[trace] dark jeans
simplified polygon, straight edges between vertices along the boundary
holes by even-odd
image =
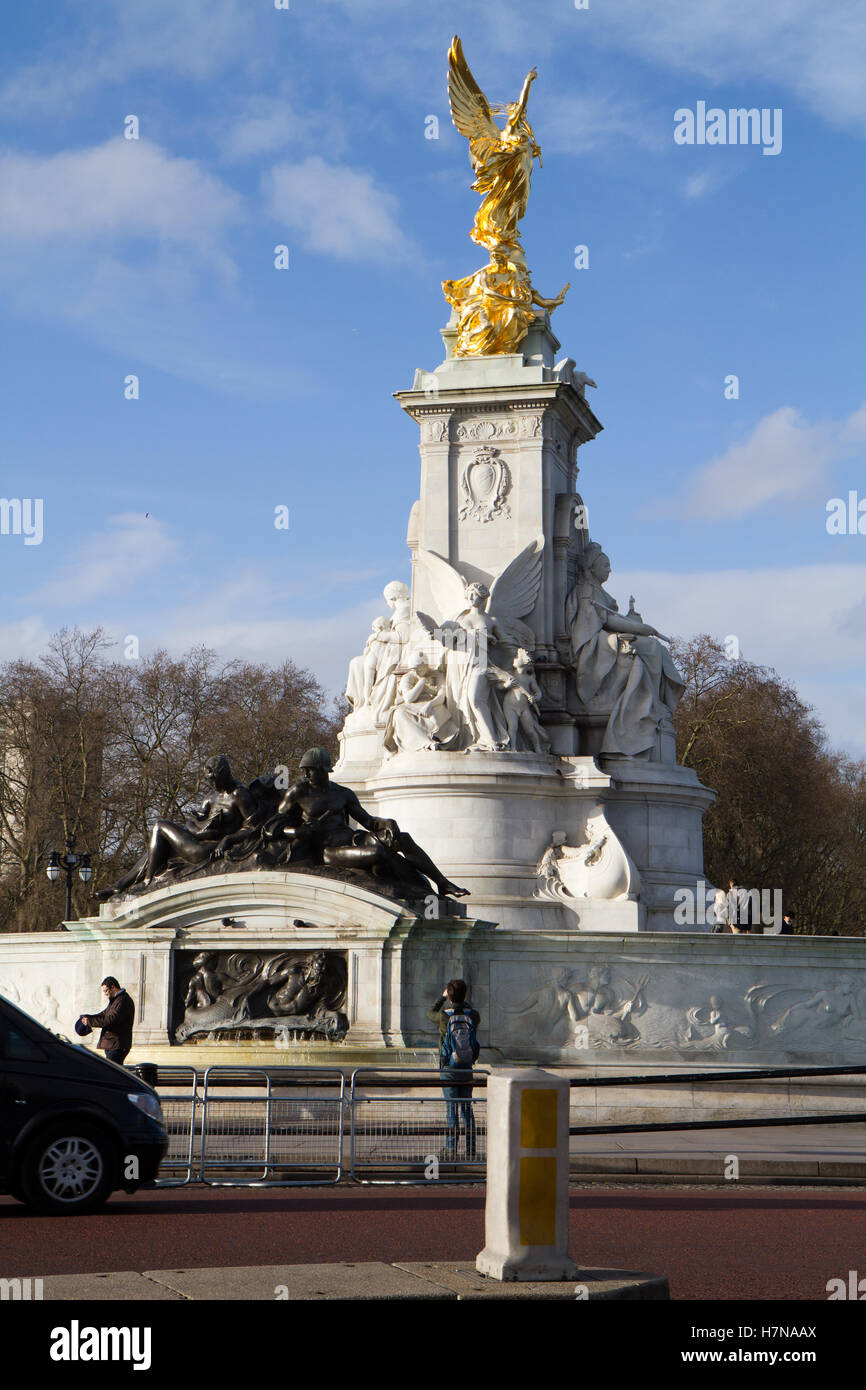
[[[468,1160],[474,1160],[476,1156],[476,1127],[472,1104],[472,1085],[466,1083],[466,1079],[471,1076],[471,1068],[441,1068],[440,1077],[443,1083],[443,1094],[448,1103],[446,1107],[446,1123],[448,1127],[446,1142],[446,1159],[456,1160],[461,1124],[465,1134],[466,1156]]]
[[[128,1048],[124,1049],[123,1048],[106,1050],[105,1057],[109,1061],[122,1066],[130,1049]]]

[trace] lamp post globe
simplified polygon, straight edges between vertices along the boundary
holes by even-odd
[[[80,880],[86,884],[92,877],[93,872],[90,853],[86,851],[79,856],[75,851],[76,836],[70,834],[66,839],[66,851],[62,858],[58,851],[53,849],[49,852],[46,874],[50,882],[56,883],[64,872],[66,879],[66,920],[72,920],[72,885],[74,872],[77,866]]]

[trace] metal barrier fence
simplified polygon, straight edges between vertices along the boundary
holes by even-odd
[[[440,1073],[429,1069],[357,1070],[352,1073],[348,1090],[341,1070],[297,1067],[245,1068],[215,1065],[198,1074],[193,1067],[159,1067],[152,1079],[158,1086],[169,1145],[156,1186],[173,1187],[199,1182],[213,1186],[302,1186],[334,1184],[348,1178],[360,1182],[477,1181],[486,1168],[486,1072],[455,1073],[447,1079],[460,1093],[446,1099]]]
[[[277,1186],[334,1184],[343,1178],[343,1138],[345,1099],[345,1077],[340,1070],[295,1071],[287,1068],[261,1070],[255,1077],[228,1066],[210,1066],[203,1075],[199,1180],[211,1186],[259,1185]],[[263,1086],[264,1094],[248,1094],[250,1084]],[[285,1093],[302,1088],[304,1095]],[[324,1090],[334,1094],[316,1094]]]
[[[428,1069],[402,1069],[396,1070],[356,1069],[351,1076],[348,1106],[350,1117],[350,1170],[352,1178],[360,1182],[414,1183],[446,1178],[452,1182],[475,1181],[486,1171],[487,1146],[486,1097],[474,1094],[486,1086],[486,1073],[453,1071],[447,1076],[448,1093],[441,1094],[445,1077]],[[440,1094],[412,1095],[412,1091],[435,1089]]]
[[[160,1097],[164,1125],[169,1139],[169,1147],[160,1169],[161,1175],[170,1170],[172,1176],[160,1176],[158,1186],[184,1186],[196,1180],[199,1151],[196,1138],[201,1129],[197,1125],[197,1112],[201,1104],[198,1073],[193,1066],[158,1068],[158,1078],[161,1085],[182,1089],[185,1094]]]
[[[437,1069],[354,1069],[347,1086],[342,1070],[305,1067],[242,1068],[219,1065],[198,1073],[192,1066],[152,1068],[146,1079],[159,1086],[169,1145],[156,1185],[162,1188],[200,1182],[214,1186],[279,1186],[335,1184],[347,1178],[360,1183],[477,1182],[484,1177],[487,1156],[486,1087],[488,1068],[447,1077],[460,1091],[443,1096],[443,1077]],[[866,1075],[866,1065],[837,1066],[570,1077],[570,1088],[699,1083]],[[866,1121],[866,1112],[842,1110],[813,1114],[657,1122],[570,1125],[569,1135],[607,1134],[836,1124]],[[163,1087],[182,1091],[181,1095],[166,1095]]]

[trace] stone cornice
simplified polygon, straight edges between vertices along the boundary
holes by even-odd
[[[394,397],[405,411],[418,422],[431,416],[450,415],[464,416],[476,413],[481,409],[486,413],[499,410],[505,413],[523,413],[534,410],[546,411],[554,404],[569,415],[588,441],[604,428],[583,396],[569,383],[552,381],[545,383],[535,383],[472,387],[445,386],[433,397],[422,391],[410,390],[395,392]]]

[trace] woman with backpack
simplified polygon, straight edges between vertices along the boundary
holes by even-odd
[[[472,1105],[472,1068],[479,1055],[477,1032],[480,1022],[480,1014],[466,1002],[467,986],[463,979],[453,979],[447,984],[441,996],[427,1013],[427,1018],[438,1026],[440,1034],[440,1074],[443,1084],[443,1093],[447,1102],[446,1119],[448,1130],[445,1153],[445,1161],[456,1161],[461,1119],[466,1138],[466,1159],[473,1162],[476,1156],[476,1128]]]

